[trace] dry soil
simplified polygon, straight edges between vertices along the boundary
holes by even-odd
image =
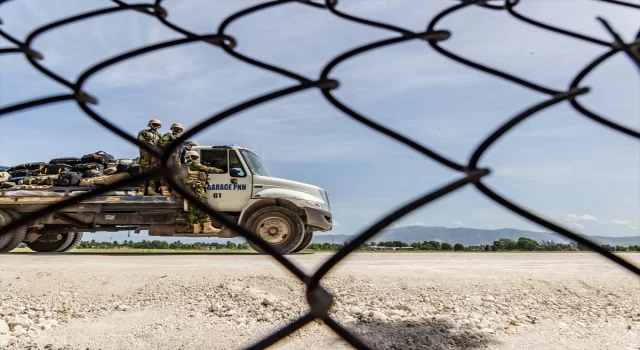
[[[323,285],[335,295],[331,316],[375,349],[640,349],[640,279],[596,254],[586,253],[431,253],[360,253],[351,256],[323,280]],[[248,346],[308,311],[303,285],[269,257],[256,255],[143,255],[85,254],[37,255],[28,253],[0,255],[0,349],[240,349]],[[351,347],[320,322],[312,322],[274,346],[278,349],[347,349]],[[331,254],[302,254],[289,257],[307,272],[313,272]],[[640,265],[640,253],[622,255]]]

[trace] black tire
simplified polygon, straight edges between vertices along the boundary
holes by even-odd
[[[73,240],[69,246],[60,250],[57,251],[61,252],[67,252],[76,248],[81,242],[83,237],[83,233],[81,232],[77,232],[79,233],[74,233],[74,237]]]
[[[7,245],[12,238],[13,237],[12,232],[8,232],[6,233],[1,235],[0,238],[0,252]],[[8,224],[12,221],[12,217],[7,213],[4,211],[0,210],[0,227],[2,227]]]
[[[10,232],[9,237],[10,237],[8,241],[4,246],[0,246],[0,253],[4,253],[9,252],[18,247],[24,240],[26,236],[27,232],[27,228],[23,226],[16,229]],[[14,211],[10,210],[5,210],[4,212],[9,215],[11,220],[18,220],[21,216],[20,214]]]
[[[61,233],[62,239],[57,241],[51,242],[43,242],[38,240],[33,242],[27,242],[26,245],[31,249],[36,252],[58,252],[66,247],[70,246],[76,236],[75,233]]]
[[[257,234],[261,238],[282,254],[288,254],[298,247],[304,238],[304,224],[301,218],[297,214],[290,210],[282,207],[271,206],[259,210],[250,216],[246,223],[246,227]],[[266,232],[268,230],[279,230],[274,224],[287,224],[287,230],[282,230],[272,235]],[[259,247],[250,242],[248,242],[253,249],[261,253],[265,253]],[[266,220],[270,220],[269,223],[272,226],[267,226]],[[274,243],[270,243],[267,239],[271,239]],[[280,239],[282,240],[276,244],[275,242]],[[269,229],[266,227],[272,227]]]
[[[301,251],[308,247],[311,242],[313,238],[313,232],[314,231],[306,229],[308,230],[305,230],[304,237],[302,241],[299,246],[292,251],[292,253],[296,253]]]

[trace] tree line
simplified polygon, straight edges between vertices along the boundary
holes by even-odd
[[[183,243],[179,241],[170,243],[166,241],[158,240],[144,240],[137,242],[125,240],[121,243],[117,241],[109,242],[97,242],[94,240],[89,241],[82,241],[77,248],[84,249],[159,249],[182,250],[216,250],[220,249],[235,250],[250,250],[248,243],[236,243],[229,241],[225,243],[211,242],[205,242]]]
[[[401,248],[414,250],[433,251],[488,251],[486,252],[496,251],[588,251],[588,248],[574,242],[567,243],[567,244],[550,241],[544,241],[538,242],[532,239],[524,237],[520,237],[517,241],[511,239],[503,238],[493,242],[491,245],[473,245],[465,246],[460,243],[451,244],[446,242],[428,241],[409,243],[398,241],[386,241],[365,243],[357,249],[360,251],[367,251],[380,250],[381,247],[392,248]],[[344,246],[343,244],[319,243],[313,243],[306,249],[313,250],[338,250]],[[603,245],[601,246],[610,251],[619,252],[636,251],[640,252],[640,245],[626,246],[619,246]]]
[[[428,241],[409,243],[398,241],[386,241],[366,243],[358,247],[357,251],[373,251],[388,248],[402,248],[402,250],[443,251],[525,251],[585,251],[589,249],[573,242],[567,244],[544,241],[539,242],[521,236],[517,241],[504,238],[495,241],[490,245],[473,245],[465,246],[460,243],[451,244],[446,242]],[[121,243],[117,241],[109,242],[99,242],[93,240],[81,242],[78,248],[83,249],[159,249],[182,250],[251,250],[250,246],[246,243],[236,243],[229,241],[225,243],[211,242],[205,242],[183,243],[179,241],[170,243],[162,240],[144,240],[137,242],[125,240]],[[315,251],[336,251],[348,244],[318,243],[312,243],[305,249]],[[640,251],[640,245],[626,246],[601,245],[606,249],[615,252]]]

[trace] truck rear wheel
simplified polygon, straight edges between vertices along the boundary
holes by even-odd
[[[27,231],[26,227],[21,227],[16,229],[15,229],[0,238],[0,253],[4,253],[9,252],[18,247],[22,243],[25,238]],[[20,214],[14,211],[10,210],[0,211],[0,225],[5,225],[11,222],[11,221],[19,219],[21,216]],[[9,220],[4,223],[2,218],[3,214]]]
[[[296,253],[301,251],[308,247],[311,242],[313,238],[313,231],[311,230],[305,230],[304,237],[302,241],[299,246],[292,251],[292,253]]]
[[[270,206],[259,210],[252,214],[247,221],[246,225],[250,230],[254,232],[262,239],[282,254],[289,254],[300,245],[305,236],[304,233],[304,224],[301,218],[297,214],[290,210],[282,207]],[[265,253],[259,247],[249,242],[252,248],[261,253]]]
[[[13,236],[12,237],[12,232],[8,232],[0,236],[0,252],[7,245]],[[7,213],[1,210],[0,211],[0,227],[2,227],[10,223],[12,220],[11,216]]]
[[[66,247],[60,249],[59,252],[66,252],[75,249],[81,242],[83,237],[83,233],[81,232],[76,232],[78,233],[73,233],[74,237],[71,243]]]
[[[26,242],[27,246],[34,251],[39,252],[60,252],[71,245],[76,237],[76,233],[60,233],[61,238],[57,240],[53,241],[47,241],[41,238],[33,242]]]

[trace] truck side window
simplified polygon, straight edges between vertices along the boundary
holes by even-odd
[[[208,150],[206,149],[202,149],[200,154],[201,158],[201,164],[212,167],[218,168],[222,170],[226,173],[228,171],[227,166],[227,149],[212,149]]]
[[[236,152],[233,150],[229,150],[229,161],[230,175],[233,177],[245,177],[246,173],[238,157]]]

